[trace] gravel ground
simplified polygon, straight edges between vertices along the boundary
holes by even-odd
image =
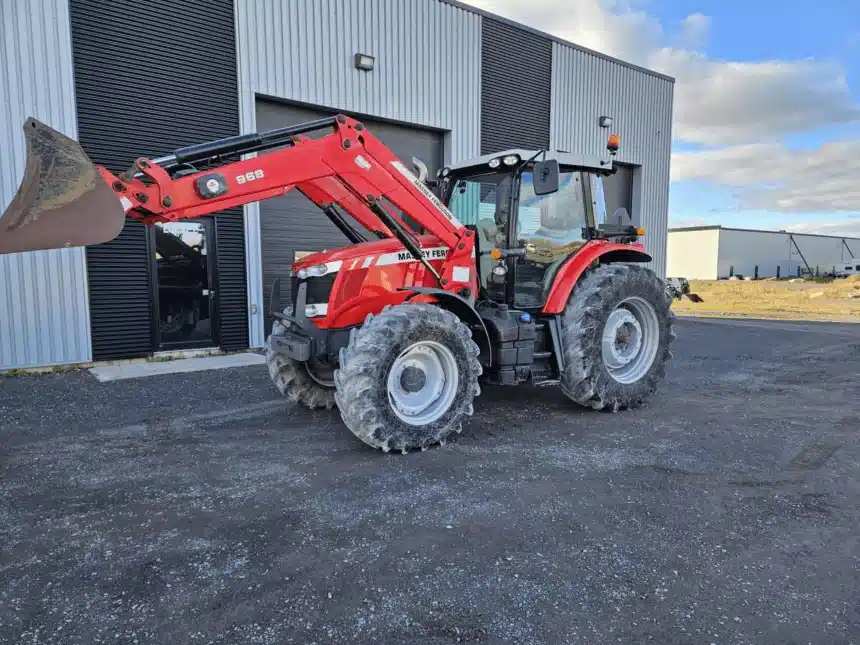
[[[642,410],[614,414],[585,411],[568,404],[556,388],[486,389],[459,440],[423,453],[390,456],[368,450],[347,432],[333,413],[288,408],[258,367],[100,384],[86,373],[0,379],[0,640],[4,643],[242,643],[490,643],[860,644],[860,441],[859,326],[815,324],[681,320],[674,364],[662,392]]]

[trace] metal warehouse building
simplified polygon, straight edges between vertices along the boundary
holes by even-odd
[[[664,274],[673,90],[673,80],[449,0],[152,0],[136,3],[107,0],[5,0],[0,3],[0,138],[5,146],[0,168],[0,202],[5,208],[24,173],[25,153],[21,125],[31,115],[81,142],[94,161],[115,171],[125,171],[136,156],[163,156],[178,147],[343,112],[359,117],[406,162],[414,155],[424,160],[432,173],[445,164],[508,148],[547,148],[602,155],[610,131],[621,135],[620,171],[606,182],[608,210],[624,205],[648,232],[644,241],[659,274]],[[132,221],[114,241],[96,247],[0,256],[0,369],[142,357],[188,347],[234,349],[263,346],[268,328],[266,294],[273,278],[287,276],[296,253],[343,245],[345,238],[297,193],[193,221],[149,228]],[[190,327],[168,314],[187,290],[181,276],[159,268],[165,255],[195,262],[201,320]],[[611,128],[601,127],[601,117],[612,117]]]
[[[793,233],[784,231],[771,231],[727,228],[717,225],[669,229],[667,245],[667,276],[706,280],[724,278],[735,275],[766,277],[795,276],[802,273],[823,274],[846,268],[844,264],[854,258],[860,258],[860,239],[847,237]]]

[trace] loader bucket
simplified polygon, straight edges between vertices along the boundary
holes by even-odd
[[[98,244],[114,239],[122,230],[125,219],[125,211],[121,202],[78,143],[37,120],[29,118],[24,125],[27,154],[24,176],[17,193],[0,218],[0,254]]]

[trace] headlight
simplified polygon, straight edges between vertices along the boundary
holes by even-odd
[[[296,275],[299,279],[305,279],[308,275],[307,269],[301,268],[297,270]]]
[[[326,264],[320,264],[307,268],[307,275],[312,277],[316,277],[323,276],[327,273],[328,269]]]
[[[519,160],[519,157],[516,155],[509,155],[504,157],[503,162],[506,166],[512,166],[516,164]]]
[[[446,177],[448,176],[450,172],[450,168],[446,167],[442,169],[441,173],[442,177]]]
[[[492,272],[496,275],[502,276],[506,274],[507,272],[507,267],[503,265],[497,265],[493,267]]]
[[[306,305],[305,311],[305,315],[308,317],[313,317],[317,315],[318,311],[316,306],[312,304],[308,305]]]
[[[490,168],[494,169],[499,167],[501,162],[500,163],[500,159],[496,158],[491,160],[490,160],[488,164]]]

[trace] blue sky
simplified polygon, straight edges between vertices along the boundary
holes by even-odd
[[[710,17],[710,33],[707,41],[699,49],[715,60],[744,61],[816,59],[834,61],[844,69],[851,96],[860,104],[860,3],[856,0],[819,0],[814,3],[787,3],[771,0],[748,3],[737,0],[663,0],[648,4],[656,17],[665,25],[679,24],[689,14],[699,12]],[[849,225],[860,217],[860,205],[855,213],[820,211],[790,214],[765,210],[740,208],[732,196],[733,191],[697,181],[673,182],[670,197],[670,217],[678,222],[700,219],[708,223],[765,228],[783,228],[787,225],[805,224],[813,226],[816,221],[845,221]],[[813,149],[828,141],[850,138],[860,139],[860,122],[819,127],[787,134],[781,139],[789,149]],[[673,146],[676,151],[696,150],[700,146],[680,141]]]
[[[860,0],[819,0],[813,3],[727,0],[575,0],[565,3],[552,0],[467,0],[473,4],[596,50],[669,74],[675,78],[675,117],[669,217],[671,225],[712,224],[860,235]]]

